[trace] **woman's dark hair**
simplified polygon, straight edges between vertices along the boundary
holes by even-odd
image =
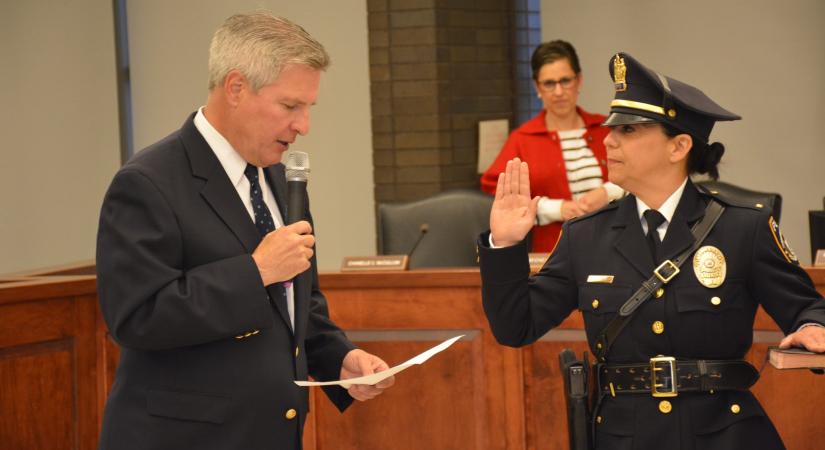
[[[576,75],[581,72],[578,56],[574,48],[569,42],[562,40],[554,40],[539,45],[534,51],[531,58],[532,73],[534,80],[538,80],[538,76],[541,69],[545,64],[549,64],[561,59],[567,59]]]
[[[689,174],[697,173],[702,174],[706,174],[715,181],[719,179],[718,165],[725,151],[724,145],[718,142],[714,142],[709,144],[704,144],[692,134],[693,146],[690,151],[688,157],[687,168]],[[668,137],[672,138],[680,134],[687,134],[669,125],[662,123],[663,130]]]

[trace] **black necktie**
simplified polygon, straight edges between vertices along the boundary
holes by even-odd
[[[259,232],[262,237],[270,232],[275,230],[274,220],[263,199],[263,194],[258,175],[258,167],[248,164],[244,172],[250,183],[250,197],[255,219],[255,224]]]
[[[648,226],[647,241],[651,254],[655,263],[658,263],[658,250],[661,244],[660,236],[657,229],[661,224],[665,222],[665,218],[659,211],[652,209],[648,209],[643,214]]]
[[[255,219],[255,224],[262,238],[267,234],[275,230],[274,220],[263,199],[263,195],[261,185],[259,181],[258,168],[248,163],[244,173],[250,183],[250,197]],[[271,297],[274,301],[278,302],[282,301],[291,305],[287,296],[287,290],[292,286],[292,281],[275,283],[272,287],[276,293]],[[290,325],[294,328],[294,316],[290,313]],[[293,306],[287,306],[288,309]]]

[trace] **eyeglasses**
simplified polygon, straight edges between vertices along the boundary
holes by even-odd
[[[564,77],[558,80],[546,80],[538,82],[542,89],[549,91],[554,91],[557,85],[561,86],[562,89],[566,90],[572,88],[574,82],[577,78],[577,75],[572,77]]]

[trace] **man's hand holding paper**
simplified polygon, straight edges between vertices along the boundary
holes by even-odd
[[[373,398],[394,384],[394,375],[413,365],[422,364],[431,357],[449,347],[465,335],[460,335],[449,339],[401,364],[390,368],[380,359],[361,350],[357,349],[348,353],[343,362],[339,381],[316,382],[308,381],[294,381],[297,385],[305,387],[310,386],[321,386],[338,385],[346,388],[352,397],[361,401]]]

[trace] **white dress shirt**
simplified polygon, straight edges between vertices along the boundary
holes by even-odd
[[[218,159],[230,180],[247,211],[253,224],[255,220],[251,199],[250,190],[251,185],[244,173],[247,163],[225,138],[209,123],[203,113],[203,107],[200,107],[194,119],[194,124]],[[263,199],[272,216],[276,229],[282,226],[284,222],[279,210],[273,193],[267,182],[262,168],[258,167],[258,176],[262,190]],[[294,331],[294,290],[291,283],[284,283],[287,297],[287,304],[290,321]]]
[[[663,242],[669,225],[684,191],[688,178],[686,178],[683,182],[664,202],[657,211],[663,215],[665,220],[656,230],[659,234],[660,242]],[[648,226],[647,222],[643,216],[644,212],[651,208],[645,204],[642,200],[636,197],[638,215],[641,221],[643,231],[646,236],[648,231]]]

